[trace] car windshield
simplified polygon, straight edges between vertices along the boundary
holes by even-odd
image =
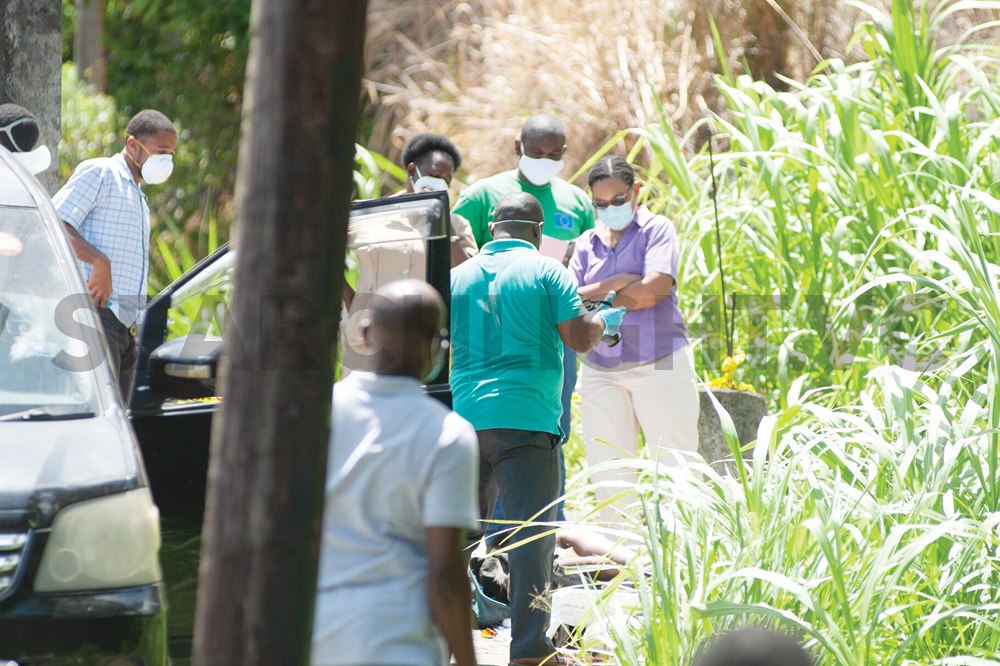
[[[64,264],[60,262],[51,238],[39,213],[31,208],[0,207],[0,416],[31,412],[35,416],[61,416],[98,413],[98,392],[93,359],[102,357],[100,353],[88,355],[91,348],[102,350],[98,336],[99,326],[92,311],[79,302],[88,296],[74,293]]]

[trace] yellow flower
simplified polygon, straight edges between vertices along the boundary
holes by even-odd
[[[752,391],[754,390],[751,385],[741,382],[736,381],[735,374],[738,368],[746,359],[745,353],[737,353],[736,355],[726,357],[722,364],[723,376],[709,381],[710,386],[717,388],[725,388]]]

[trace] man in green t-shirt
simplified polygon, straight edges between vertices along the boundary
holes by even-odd
[[[519,168],[476,181],[462,192],[452,212],[467,218],[480,248],[491,240],[488,224],[493,220],[495,207],[503,196],[516,192],[526,192],[538,199],[544,213],[544,225],[540,248],[542,254],[559,259],[567,266],[574,247],[574,241],[585,231],[594,227],[595,214],[590,197],[580,188],[555,176],[562,170],[566,141],[566,129],[557,118],[549,115],[533,115],[526,120],[515,143],[515,151],[519,158]],[[562,414],[559,423],[562,431],[561,444],[568,440],[571,423],[571,401],[577,378],[577,357],[570,349],[563,348],[564,379],[561,398]],[[493,519],[504,520],[502,504],[498,503]],[[558,520],[565,520],[560,502]]]
[[[512,193],[497,203],[495,219],[490,225],[491,242],[451,272],[451,382],[454,410],[474,425],[480,444],[479,496],[481,518],[490,518],[499,491],[508,521],[555,521],[559,482],[560,395],[562,386],[562,345],[584,354],[605,336],[616,333],[621,323],[625,308],[604,308],[586,314],[572,276],[557,260],[539,253],[544,213],[537,200],[527,193]],[[528,666],[555,665],[553,642],[545,636],[551,613],[536,599],[549,597],[555,537],[546,526],[536,525],[519,529],[509,536],[509,551],[512,634],[509,662]],[[473,544],[484,534],[486,523],[471,538]]]
[[[581,189],[555,176],[562,170],[566,139],[565,129],[559,120],[549,115],[536,115],[526,119],[519,136],[515,140],[515,151],[519,158],[519,168],[476,181],[462,192],[453,210],[470,221],[476,241],[480,247],[491,240],[488,228],[498,201],[504,196],[513,192],[526,192],[533,195],[541,204],[545,217],[541,251],[552,257],[551,248],[562,248],[564,256],[571,253],[572,242],[585,231],[594,227],[595,213],[589,196]]]

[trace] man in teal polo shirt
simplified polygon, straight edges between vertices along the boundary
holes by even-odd
[[[535,197],[541,205],[545,218],[540,248],[543,254],[560,259],[567,266],[576,239],[585,231],[594,227],[595,214],[590,197],[580,188],[556,176],[562,170],[566,141],[566,132],[562,123],[553,116],[541,114],[527,118],[513,145],[519,158],[518,168],[479,180],[462,192],[453,211],[469,220],[477,243],[481,247],[491,240],[488,227],[494,216],[494,209],[501,198],[510,193],[525,192]],[[561,398],[562,414],[560,421],[563,443],[568,440],[571,424],[571,400],[577,377],[577,356],[571,350],[563,348],[564,381]],[[504,519],[502,507],[498,506],[493,519]],[[564,519],[560,507],[559,520]]]
[[[557,260],[539,254],[544,218],[542,207],[532,195],[518,192],[501,198],[488,229],[495,240],[485,244],[479,254],[452,270],[451,331],[452,357],[451,383],[454,409],[476,427],[480,448],[479,500],[482,519],[490,518],[499,491],[508,521],[554,521],[559,490],[560,397],[563,377],[562,344],[581,354],[595,347],[603,335],[618,332],[624,310],[606,308],[587,314],[583,307],[571,275]],[[546,633],[551,613],[536,598],[546,599],[551,579],[555,535],[534,538],[546,530],[540,526],[521,529],[510,535],[509,544],[528,541],[510,551],[512,638],[509,661],[520,665],[555,664],[554,648]],[[471,537],[473,544],[485,533],[485,525]]]

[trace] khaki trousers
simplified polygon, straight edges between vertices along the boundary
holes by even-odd
[[[582,425],[589,467],[611,460],[637,456],[640,427],[648,447],[658,447],[660,464],[673,466],[685,459],[692,460],[693,456],[683,454],[697,452],[699,441],[698,435],[699,399],[691,349],[688,345],[669,356],[625,370],[611,371],[583,364],[578,392],[581,399]],[[635,471],[626,468],[618,470],[605,470],[591,473],[591,482],[617,481],[631,483],[636,482]],[[599,503],[603,503],[623,489],[599,487],[595,491]],[[619,511],[607,506],[601,513],[603,523],[611,523]]]

